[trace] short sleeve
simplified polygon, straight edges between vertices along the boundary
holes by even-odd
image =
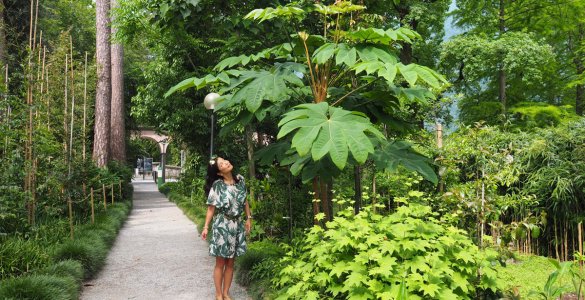
[[[212,185],[211,189],[210,189],[207,201],[207,205],[219,206],[220,202],[220,197],[219,192],[220,194],[219,185],[220,184],[219,179],[212,184]]]

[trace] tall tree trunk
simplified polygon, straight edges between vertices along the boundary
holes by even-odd
[[[575,86],[576,90],[575,105],[576,114],[582,116],[583,116],[584,108],[585,86],[582,84],[578,84]],[[582,56],[580,54],[576,54],[573,60],[576,68],[576,76],[581,76],[585,73],[585,68]],[[579,27],[577,37],[575,44],[579,45],[582,44],[585,36],[585,32],[583,24],[580,24]]]
[[[6,54],[7,52],[6,47],[7,49],[6,36],[6,24],[4,16],[5,7],[4,2],[4,0],[0,0],[0,66],[4,67],[7,63],[7,59]]]
[[[111,101],[111,64],[110,39],[109,14],[110,10],[110,0],[96,0],[96,49],[97,71],[98,76],[96,90],[95,117],[93,158],[98,166],[102,167],[106,166],[110,157],[110,141]]]
[[[361,209],[362,203],[362,191],[361,166],[359,165],[355,165],[354,168],[354,189],[355,193],[354,198],[355,196],[354,209],[354,213],[357,215]]]
[[[508,114],[507,113],[507,108],[506,85],[506,78],[505,67],[503,63],[503,57],[499,65],[498,75],[499,95],[499,100],[502,105],[504,115]],[[500,0],[499,15],[499,28],[500,38],[505,32],[505,0]]]
[[[111,129],[110,146],[112,159],[121,162],[126,162],[126,147],[125,124],[124,84],[123,71],[123,45],[116,43],[111,45],[111,61],[112,65],[111,70],[112,93],[111,106]],[[111,5],[114,9],[118,4],[118,0],[112,0]],[[114,25],[112,28],[112,36],[114,36],[117,30]],[[112,14],[112,24],[115,24],[115,18]]]

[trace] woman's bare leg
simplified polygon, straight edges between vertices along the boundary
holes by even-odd
[[[214,270],[213,276],[216,292],[216,297],[221,297],[223,296],[222,291],[222,283],[224,280],[224,271],[226,264],[227,259],[222,257],[216,257],[216,262]]]
[[[232,281],[234,269],[234,264],[235,258],[226,258],[225,261],[225,270],[223,276],[223,295],[225,296],[229,296],[229,291]]]

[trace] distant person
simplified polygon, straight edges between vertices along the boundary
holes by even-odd
[[[238,175],[234,177],[232,173],[233,167],[229,161],[220,157],[210,160],[208,167],[205,189],[208,207],[205,222],[202,233],[202,238],[206,241],[210,222],[212,227],[209,249],[209,254],[216,257],[216,262],[213,277],[216,290],[216,300],[230,300],[229,291],[233,277],[235,257],[243,255],[247,251],[246,235],[250,233],[252,217],[246,195],[246,189],[243,176]],[[245,222],[242,214],[245,210]]]

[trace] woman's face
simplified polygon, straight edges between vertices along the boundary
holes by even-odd
[[[227,160],[224,159],[220,157],[218,157],[216,161],[218,165],[219,174],[225,174],[231,172],[233,168],[232,164]]]

